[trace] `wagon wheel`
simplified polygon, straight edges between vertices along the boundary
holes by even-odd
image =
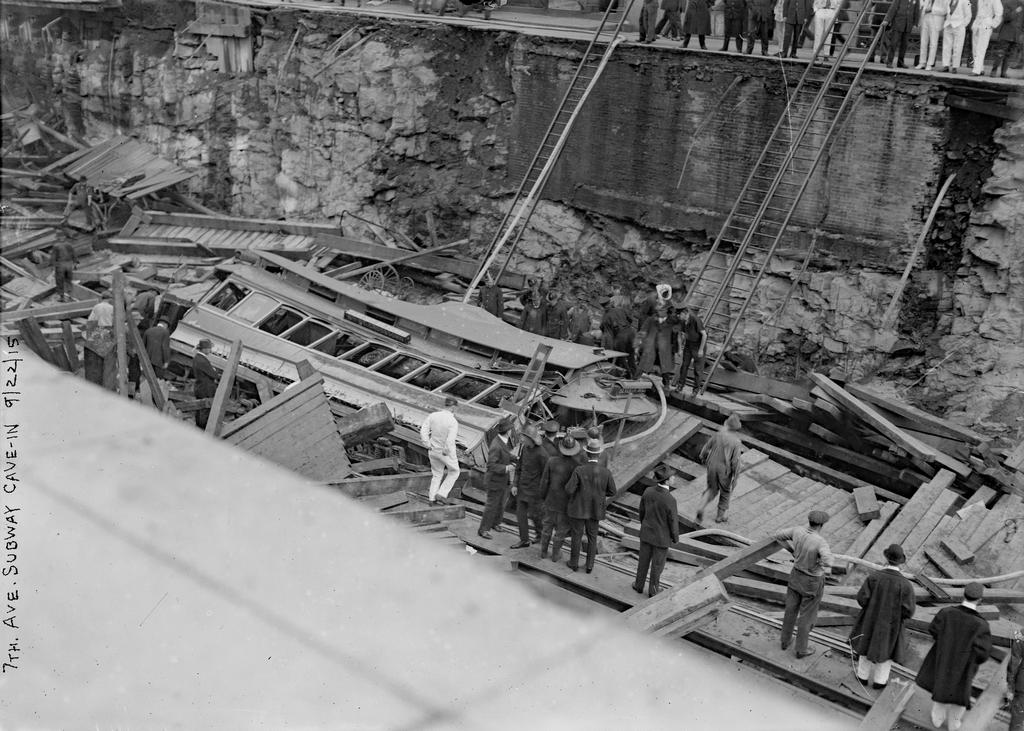
[[[383,264],[380,266],[367,272],[360,280],[360,286],[369,290],[394,296],[399,296],[399,293],[402,289],[402,279],[391,265]]]

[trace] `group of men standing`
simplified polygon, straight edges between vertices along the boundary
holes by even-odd
[[[955,0],[874,0],[869,20],[872,30],[884,28],[877,49],[887,66],[904,68],[909,38],[914,28],[920,27],[921,49],[917,69],[934,69],[940,40],[942,44],[941,68],[954,74],[961,63],[965,42],[969,40],[973,74],[982,76],[990,40],[995,44],[991,76],[1006,76],[1008,66],[1020,53],[1024,32],[1024,0]],[[724,25],[723,51],[728,51],[733,38],[737,52],[742,52],[744,38],[748,55],[759,42],[762,55],[766,55],[773,30],[780,48],[778,56],[793,58],[805,38],[813,38],[813,55],[817,55],[830,32],[832,37],[829,54],[833,53],[837,38],[842,40],[842,22],[847,18],[841,0],[721,0]],[[641,43],[651,43],[667,23],[670,40],[678,37],[678,17],[682,7],[680,0],[661,0],[662,20],[655,24],[658,0],[645,0],[639,22]],[[689,6],[705,8],[705,0],[691,0],[685,4],[689,18]],[[683,35],[685,48],[689,39],[688,33]]]

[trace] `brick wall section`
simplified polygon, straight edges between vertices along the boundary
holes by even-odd
[[[795,86],[801,66],[766,62],[756,57],[675,53],[621,47],[585,106],[545,192],[544,196],[595,212],[636,221],[655,228],[703,231],[713,239],[785,106],[787,84]],[[821,228],[820,249],[842,260],[870,259],[881,264],[903,259],[896,244],[911,242],[936,191],[949,115],[941,90],[930,80],[917,81],[901,75],[897,89],[891,74],[879,73],[862,77],[863,93],[816,173],[793,221],[800,228]],[[517,101],[513,119],[510,181],[521,177],[574,70],[564,46],[523,41],[516,46],[513,70]],[[738,76],[743,80],[723,100],[723,94]]]

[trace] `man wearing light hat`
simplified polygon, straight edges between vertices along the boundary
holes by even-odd
[[[636,577],[632,587],[637,593],[643,593],[649,567],[650,571],[649,597],[653,597],[660,592],[660,577],[666,562],[668,548],[679,540],[678,521],[678,509],[676,500],[670,493],[670,479],[673,473],[666,465],[658,465],[654,474],[656,484],[648,487],[643,494],[639,508],[639,517],[641,522],[639,558]]]
[[[964,586],[964,598],[962,604],[944,608],[937,613],[928,629],[935,642],[923,661],[916,679],[917,685],[930,692],[932,700],[931,719],[934,726],[941,729],[945,723],[949,731],[957,731],[961,726],[962,718],[970,701],[972,681],[978,668],[989,657],[992,647],[989,623],[977,612],[977,607],[984,594],[984,586],[976,581]]]
[[[551,549],[551,560],[557,563],[560,558],[560,552],[566,537],[570,531],[570,524],[567,512],[569,496],[565,488],[571,477],[579,465],[578,456],[581,450],[579,443],[573,438],[567,435],[558,441],[557,454],[548,460],[541,478],[540,493],[544,501],[545,510],[542,528],[540,558],[546,558],[550,543]]]
[[[194,395],[196,399],[205,399],[214,397],[218,383],[215,369],[209,359],[212,349],[212,343],[208,338],[203,338],[198,341],[197,348],[192,360],[192,373],[195,380]],[[210,408],[204,408],[196,411],[195,416],[195,423],[200,429],[205,429],[210,415]]]
[[[542,535],[542,513],[543,497],[540,492],[541,478],[549,458],[543,445],[540,430],[536,424],[528,424],[523,430],[524,441],[519,458],[515,482],[512,487],[512,494],[517,498],[516,511],[520,542],[511,547],[515,549],[530,547],[529,524],[532,518],[538,537]]]
[[[861,609],[850,635],[850,642],[858,659],[855,674],[861,684],[866,686],[870,681],[875,689],[883,689],[888,682],[892,661],[903,662],[904,642],[903,631],[905,623],[913,616],[916,606],[914,588],[908,579],[901,574],[899,566],[905,562],[905,555],[900,545],[891,543],[883,552],[886,562],[885,567],[869,575],[858,592],[857,599]]]
[[[795,651],[798,658],[803,658],[815,653],[809,646],[809,634],[814,625],[824,590],[825,576],[832,568],[833,556],[826,541],[820,534],[820,529],[829,520],[829,514],[820,510],[812,510],[808,516],[808,526],[785,529],[774,534],[773,538],[782,543],[793,554],[794,564],[788,582],[784,617],[781,632],[781,646],[784,651],[790,646],[794,629],[796,626],[796,644]]]
[[[586,565],[586,573],[591,573],[594,567],[597,551],[598,523],[605,517],[605,498],[614,496],[616,492],[613,476],[609,470],[599,464],[602,447],[601,441],[589,439],[585,447],[587,462],[575,469],[566,487],[566,492],[569,496],[567,511],[570,522],[572,536],[570,558],[567,566],[574,571],[578,571],[583,535],[586,531],[588,542]]]

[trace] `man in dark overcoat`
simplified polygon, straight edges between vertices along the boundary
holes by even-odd
[[[656,468],[654,476],[657,484],[648,487],[643,494],[639,508],[639,517],[641,522],[639,558],[636,577],[632,587],[637,593],[643,593],[649,570],[650,570],[649,596],[653,597],[660,592],[660,577],[666,562],[668,548],[679,540],[678,519],[678,508],[676,500],[671,494],[670,480],[672,473],[668,467],[660,465]]]
[[[912,617],[916,607],[914,589],[909,580],[901,574],[899,567],[905,562],[905,554],[899,544],[890,544],[883,553],[887,564],[884,568],[869,575],[858,592],[857,600],[861,608],[850,636],[851,645],[858,659],[855,675],[865,687],[870,681],[875,689],[884,688],[888,682],[892,661],[901,662],[904,641],[903,632],[905,622]]]
[[[984,585],[973,581],[964,588],[964,599],[960,605],[943,608],[936,614],[928,629],[935,642],[924,659],[916,679],[917,685],[930,692],[932,700],[931,719],[935,728],[941,728],[945,722],[949,731],[957,731],[970,700],[972,682],[978,668],[989,656],[993,645],[988,622],[977,612],[977,606],[984,594]]]
[[[192,373],[195,380],[194,395],[196,399],[206,399],[214,397],[218,383],[216,372],[209,358],[212,350],[212,343],[208,338],[203,338],[198,342],[196,351],[193,357],[192,366]],[[202,429],[206,428],[211,410],[209,406],[197,410],[195,414],[195,424]]]
[[[542,445],[547,453],[549,459],[553,458],[559,455],[558,442],[558,434],[561,428],[559,422],[553,419],[547,421],[542,425],[543,437]]]
[[[483,309],[496,317],[501,318],[504,311],[504,294],[502,289],[496,282],[494,278],[491,274],[487,274],[485,284],[480,287],[479,294],[480,305]]]
[[[567,566],[574,571],[578,571],[583,534],[586,533],[588,541],[586,568],[587,574],[593,571],[597,550],[598,523],[605,517],[606,497],[613,497],[616,493],[612,472],[599,464],[602,446],[598,440],[588,439],[585,449],[587,462],[575,469],[566,487],[566,491],[569,496],[567,511],[570,522],[572,536],[570,558]]]
[[[884,62],[887,66],[901,68],[905,68],[904,61],[910,35],[914,26],[917,24],[920,11],[918,0],[893,0],[884,22],[885,26],[884,49]]]
[[[560,552],[566,537],[570,531],[570,524],[567,512],[569,499],[566,487],[576,468],[580,466],[577,457],[581,450],[578,442],[570,436],[566,436],[558,441],[558,454],[548,460],[541,478],[540,493],[543,497],[545,510],[540,543],[540,557],[545,559],[550,544],[551,550],[551,560],[557,563],[560,559]]]
[[[158,378],[168,378],[167,368],[170,362],[170,339],[169,324],[166,319],[161,319],[157,324],[150,327],[143,333],[143,342],[152,366]]]
[[[752,54],[755,40],[759,40],[761,47],[761,55],[766,56],[768,51],[769,31],[774,22],[773,0],[748,0],[747,7],[748,11],[747,26],[747,41],[746,54]]]
[[[523,431],[524,442],[521,450],[512,493],[517,498],[516,511],[520,542],[511,548],[517,549],[531,546],[529,535],[529,524],[532,519],[538,537],[542,534],[542,522],[543,496],[541,492],[541,481],[544,470],[549,458],[544,446],[540,430],[535,424],[528,424]]]
[[[542,334],[548,337],[558,339],[566,339],[568,335],[568,306],[558,291],[550,290],[546,296],[542,312],[543,330]]]
[[[736,52],[743,52],[742,38],[744,33],[744,28],[746,17],[746,0],[724,0],[723,18],[724,22],[724,35],[722,51],[729,51],[730,40],[735,39]]]
[[[811,0],[784,0],[783,11],[785,23],[784,37],[781,50],[778,55],[784,57],[796,58],[804,27],[813,14]]]
[[[654,315],[648,317],[642,326],[640,335],[641,349],[641,357],[639,367],[640,373],[650,373],[659,372],[666,388],[674,376],[675,369],[674,354],[678,329],[678,322],[672,310],[667,305],[658,305]]]
[[[1015,632],[1011,641],[1010,658],[1007,667],[1007,682],[1006,699],[1009,703],[1010,718],[1008,731],[1024,731],[1024,632],[1019,628]]]
[[[489,531],[501,522],[510,489],[510,477],[515,471],[514,462],[515,458],[510,442],[511,420],[505,419],[498,425],[497,434],[489,445],[484,482],[487,497],[477,534],[484,539],[492,539]]]

